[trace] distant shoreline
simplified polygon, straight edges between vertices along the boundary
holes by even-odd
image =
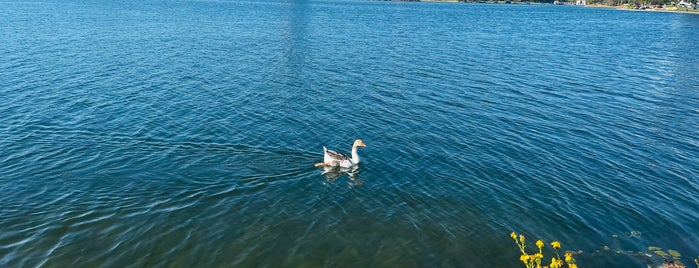
[[[382,1],[405,2],[414,2],[437,3],[454,3],[479,4],[477,3],[486,4],[498,4],[519,5],[551,5],[551,3],[531,2],[519,2],[503,0],[473,0],[469,1],[459,0],[384,0]]]
[[[681,8],[676,7],[656,8],[652,8],[636,9],[629,6],[614,6],[598,4],[592,4],[585,7],[598,8],[610,8],[618,10],[633,11],[656,12],[682,13],[687,14],[699,14],[699,9]]]
[[[676,7],[654,8],[635,9],[628,6],[614,6],[599,4],[591,4],[589,5],[584,5],[585,7],[598,8],[609,8],[618,10],[633,11],[661,12],[677,13],[692,14],[699,14],[699,9],[682,8]],[[495,0],[481,1],[477,1],[469,2],[461,0],[406,0],[412,2],[418,2],[441,3],[477,3],[500,4],[553,4],[551,3],[527,2],[517,2],[504,0],[500,1]]]

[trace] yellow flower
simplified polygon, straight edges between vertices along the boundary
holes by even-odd
[[[533,255],[533,258],[536,259],[543,259],[543,254],[541,253],[537,253]]]
[[[557,241],[553,241],[551,244],[554,250],[556,250],[560,249],[561,245],[560,246],[560,242]]]
[[[569,264],[569,268],[577,268],[577,265],[573,263],[574,264]]]
[[[561,267],[555,257],[551,259],[551,261],[550,268],[559,268]]]
[[[572,253],[568,251],[568,252],[565,253],[565,260],[568,264],[569,263],[573,262]]]
[[[520,234],[519,237],[521,243],[524,243],[525,239],[524,235],[522,234]]]
[[[527,262],[525,261],[529,260],[530,256],[526,254],[524,254],[520,256],[520,260],[523,262]]]
[[[517,235],[515,234],[517,233],[513,232],[510,234],[510,237],[516,240]]]
[[[536,244],[539,249],[540,249],[544,246],[544,242],[541,240],[537,240]]]

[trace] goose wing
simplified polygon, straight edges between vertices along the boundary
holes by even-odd
[[[347,156],[332,150],[328,150],[328,149],[324,147],[324,162],[329,163],[335,161],[339,161],[352,160]]]

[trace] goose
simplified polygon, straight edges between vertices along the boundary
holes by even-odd
[[[358,139],[353,143],[351,151],[351,158],[347,156],[332,150],[328,150],[325,146],[323,146],[324,156],[323,162],[315,164],[316,167],[337,167],[348,168],[358,164],[361,161],[357,153],[357,147],[361,146],[364,147],[366,146],[362,140]]]

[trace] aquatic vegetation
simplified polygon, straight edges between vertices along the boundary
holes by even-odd
[[[544,267],[555,268],[562,268],[565,262],[569,268],[577,268],[577,265],[571,251],[566,251],[564,254],[564,259],[562,260],[559,253],[559,249],[561,248],[561,243],[558,241],[551,242],[551,246],[555,252],[556,256],[551,258],[551,263],[547,266],[542,266],[542,261],[544,257],[543,252],[544,242],[538,239],[535,243],[539,251],[533,254],[528,254],[525,249],[526,248],[525,237],[522,233],[518,235],[513,231],[510,235],[517,245],[521,253],[520,259],[527,268],[540,268]]]
[[[613,253],[615,257],[624,255],[636,258],[641,261],[645,262],[648,267],[669,268],[685,268],[690,267],[681,262],[682,255],[679,251],[672,249],[665,250],[659,247],[653,246],[648,246],[646,251],[637,251],[631,250],[613,249],[608,246],[604,246],[602,249],[592,253],[592,256],[600,256],[603,254]],[[697,268],[699,268],[699,259],[694,259]],[[619,236],[612,236],[616,238]]]
[[[667,253],[659,247],[649,246],[648,250],[654,253],[658,256],[663,260],[663,267],[672,267],[674,268],[687,267],[680,261],[681,255],[677,250],[669,249],[668,248]],[[699,263],[697,266],[699,267]]]

